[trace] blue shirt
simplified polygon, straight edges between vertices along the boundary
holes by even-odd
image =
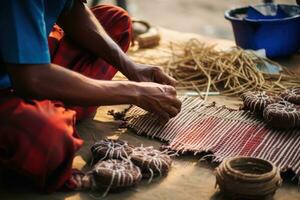
[[[48,36],[53,26],[61,12],[66,8],[71,6],[73,0],[6,0],[1,2],[0,9],[0,88],[6,88],[11,86],[9,77],[5,70],[3,63],[24,64],[41,64],[50,63],[50,55],[48,45]]]

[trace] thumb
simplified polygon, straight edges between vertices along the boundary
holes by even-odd
[[[166,74],[164,74],[164,84],[170,85],[174,87],[176,86],[177,82],[174,78]]]

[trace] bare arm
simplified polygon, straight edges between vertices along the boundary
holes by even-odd
[[[131,72],[135,70],[135,64],[131,60],[111,38],[107,34],[92,12],[79,0],[75,0],[73,5],[71,9],[62,13],[58,21],[58,23],[63,29],[67,35],[81,46],[119,69],[127,78],[131,79]]]
[[[151,112],[157,113],[163,118],[168,119],[174,116],[180,111],[181,103],[176,97],[176,91],[174,87],[147,82],[143,82],[139,83],[127,81],[101,81],[92,79],[54,64],[35,65],[31,64],[25,65],[8,64],[7,62],[6,67],[12,80],[13,86],[16,90],[18,94],[26,98],[60,100],[69,104],[90,106],[93,105],[134,104]],[[153,67],[154,71],[146,67],[138,71],[135,64],[128,58],[118,46],[105,32],[97,20],[89,10],[79,0],[74,0],[75,4],[71,11],[61,15],[59,24],[63,27],[65,32],[74,40],[86,49],[110,63],[116,66],[126,75],[132,77],[136,77],[130,80],[143,81],[154,81],[166,84],[173,82],[159,70]],[[135,76],[129,74],[135,72]]]
[[[136,85],[134,82],[124,81],[100,81],[89,78],[77,73],[54,64],[45,64],[41,65],[24,65],[20,66],[16,65],[8,65],[8,70],[11,75],[14,86],[18,94],[27,98],[42,99],[60,100],[67,103],[79,105],[103,105],[116,104],[131,103],[135,102],[135,89]]]
[[[102,81],[91,79],[80,74],[54,64],[34,65],[23,65],[7,64],[6,66],[11,78],[17,94],[26,98],[41,99],[60,100],[70,104],[87,106],[96,105],[134,104],[151,112],[157,113],[163,118],[167,120],[171,117],[175,116],[180,110],[181,103],[176,98],[176,92],[174,88],[170,86],[153,83],[139,83],[128,81]]]
[[[58,21],[58,23],[63,29],[69,37],[79,44],[79,45],[103,59],[117,68],[130,80],[140,82],[153,82],[175,86],[176,81],[172,78],[165,74],[159,67],[135,63],[133,62],[107,34],[92,12],[79,0],[75,0],[73,7],[69,10],[62,13]]]

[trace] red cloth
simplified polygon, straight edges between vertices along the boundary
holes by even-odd
[[[75,118],[82,119],[93,111],[95,107],[88,108],[76,107],[71,109],[66,107],[63,103],[46,100],[42,101],[28,100],[17,97],[12,90],[0,90],[0,168],[12,170],[21,175],[28,178],[40,189],[51,192],[61,187],[71,175],[73,158],[77,150],[82,146],[83,142],[76,132],[75,126]],[[109,80],[116,74],[116,69],[102,60],[83,50],[74,43],[70,42],[59,27],[55,26],[49,38],[49,46],[53,62],[57,64],[78,72],[92,78]],[[131,37],[131,22],[127,13],[120,8],[114,6],[102,5],[92,9],[95,15],[106,31],[124,51],[128,50]]]

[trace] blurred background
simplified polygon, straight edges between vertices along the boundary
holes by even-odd
[[[233,36],[230,23],[224,19],[224,11],[231,8],[252,4],[254,5],[263,1],[261,0],[126,0],[127,8],[131,15],[136,18],[146,20],[154,25],[160,26],[171,29],[184,32],[191,32],[213,37],[229,39],[233,39]],[[277,3],[295,4],[296,0],[276,0]],[[105,3],[116,3],[116,0],[103,0],[98,2]],[[89,4],[92,5],[93,0],[89,0]],[[118,0],[121,5],[123,0]]]

